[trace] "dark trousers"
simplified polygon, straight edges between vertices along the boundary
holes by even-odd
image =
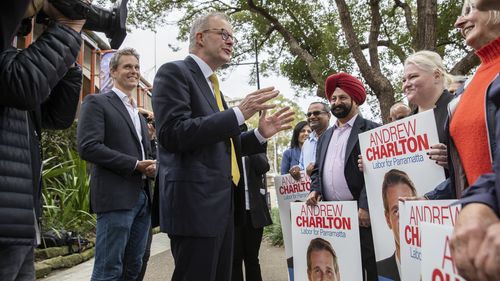
[[[361,251],[363,274],[364,280],[371,281],[377,281],[378,277],[376,263],[374,246],[373,242],[372,233],[371,227],[367,228],[363,227],[360,227],[360,233]]]
[[[0,280],[5,281],[35,281],[34,256],[34,247],[29,245],[0,245]]]
[[[261,271],[258,256],[263,234],[263,228],[253,228],[251,221],[251,216],[250,211],[246,211],[245,222],[244,224],[235,228],[235,244],[233,262],[233,270],[232,281],[243,281],[243,275],[242,264],[244,261],[245,267],[245,281],[262,281]]]
[[[234,238],[234,219],[231,210],[231,215],[227,222],[224,232],[215,237],[197,237],[169,235],[171,243],[171,249],[174,260],[175,267],[171,281],[189,281],[193,280],[200,281],[231,281],[231,275],[232,262]]]

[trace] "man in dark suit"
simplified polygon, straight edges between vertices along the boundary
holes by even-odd
[[[311,177],[311,191],[306,200],[308,205],[315,205],[321,198],[325,201],[341,201],[354,200],[358,201],[362,265],[367,274],[367,280],[377,280],[377,274],[374,249],[368,209],[368,205],[363,174],[358,168],[358,157],[360,150],[358,134],[372,129],[380,125],[360,117],[358,107],[366,100],[366,93],[362,84],[357,78],[345,73],[338,73],[328,77],[325,84],[326,96],[330,102],[332,114],[337,118],[337,122],[322,135],[318,142],[315,165]]]
[[[116,52],[110,62],[110,73],[114,83],[112,91],[106,93],[87,96],[82,105],[77,132],[78,148],[81,158],[94,163],[91,175],[91,210],[97,214],[95,262],[91,280],[122,280],[123,275],[128,280],[134,280],[140,272],[150,224],[150,197],[147,176],[151,177],[155,175],[155,161],[146,159],[150,148],[147,125],[143,116],[139,113],[135,102],[131,96],[139,81],[139,56],[134,49],[123,49]]]
[[[243,177],[239,184],[236,195],[236,206],[240,207],[236,212],[235,245],[233,264],[233,272],[232,281],[262,281],[261,271],[258,256],[263,234],[263,227],[272,224],[266,197],[267,190],[265,184],[265,176],[270,168],[267,157],[265,153],[260,153],[249,156],[244,156],[242,160],[243,168]],[[245,280],[243,277],[242,263],[244,262],[245,266]]]
[[[222,281],[231,279],[232,257],[234,230],[234,193],[240,177],[241,156],[265,151],[263,143],[270,137],[282,130],[289,129],[292,114],[286,107],[267,117],[266,110],[275,107],[264,103],[279,94],[273,87],[264,88],[247,95],[238,106],[228,109],[220,92],[218,81],[213,72],[230,61],[235,41],[232,28],[226,15],[219,13],[212,13],[199,17],[192,25],[190,35],[190,54],[185,60],[168,63],[162,66],[155,77],[153,89],[153,107],[156,119],[159,158],[160,220],[161,231],[169,233],[175,266],[172,280],[213,280]],[[258,129],[241,133],[239,125],[262,109]]]

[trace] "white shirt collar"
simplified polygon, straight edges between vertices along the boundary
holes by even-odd
[[[206,62],[204,61],[199,57],[194,54],[190,53],[189,56],[192,57],[200,68],[205,78],[207,78],[211,76],[214,72]]]
[[[128,104],[129,102],[129,97],[123,92],[117,88],[115,87],[113,87],[112,90],[120,99],[124,104]],[[134,109],[137,109],[137,105],[134,99],[132,98],[130,98],[130,103]]]

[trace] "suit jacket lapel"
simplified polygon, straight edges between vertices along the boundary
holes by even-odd
[[[145,159],[148,159],[149,149],[149,132],[146,121],[144,120],[146,119],[141,116],[139,116],[139,118],[141,126],[142,140],[142,144],[141,144],[143,147],[145,155]]]
[[[321,177],[325,162],[327,153],[327,151],[331,138],[332,137],[334,128],[333,127],[330,129],[328,129],[325,131],[323,136],[322,137],[321,135],[323,144],[321,148],[320,155],[321,162],[319,163],[318,163],[320,166]],[[319,147],[319,137],[318,140],[318,144],[317,144]]]
[[[193,73],[193,76],[201,91],[209,104],[214,111],[217,112],[219,111],[214,95],[208,84],[208,83],[201,70],[197,64],[194,60],[194,59],[188,56],[185,60],[186,63],[189,68]]]
[[[105,94],[108,95],[109,100],[113,107],[115,107],[117,110],[122,116],[126,121],[132,134],[135,138],[138,144],[140,144],[138,135],[137,134],[135,127],[125,106],[118,96],[112,91],[109,92]]]
[[[363,124],[362,120],[363,118],[359,115],[358,115],[353,125],[353,127],[349,136],[347,143],[345,158],[346,159],[348,159],[354,148],[354,147],[358,141],[358,134],[362,132],[361,127],[362,129]]]

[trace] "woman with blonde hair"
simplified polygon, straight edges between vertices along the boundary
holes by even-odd
[[[445,149],[446,138],[445,125],[447,117],[447,105],[454,97],[447,89],[452,80],[452,76],[447,73],[440,55],[432,51],[423,50],[410,55],[405,61],[404,65],[403,86],[403,91],[407,98],[410,104],[415,105],[416,109],[412,112],[415,114],[428,110],[433,109],[434,111],[439,138],[440,144],[437,148]],[[435,159],[430,158],[439,162],[438,164],[446,164],[446,155],[436,155]]]

